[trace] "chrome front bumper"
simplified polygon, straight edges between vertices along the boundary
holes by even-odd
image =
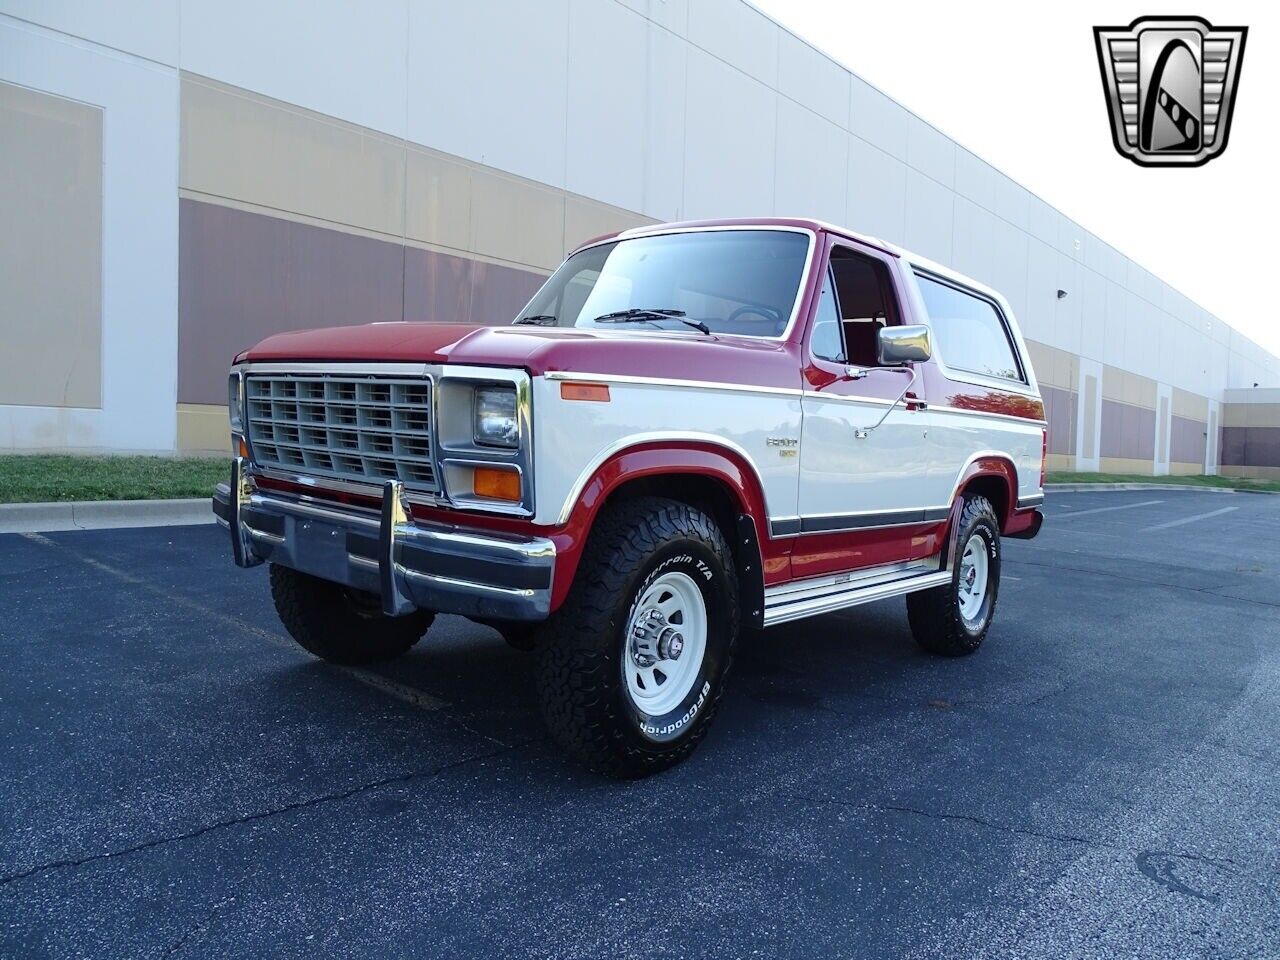
[[[410,520],[399,481],[389,480],[384,486],[381,514],[355,507],[331,505],[253,487],[247,461],[235,458],[229,484],[218,484],[211,505],[219,523],[230,530],[233,558],[238,566],[251,567],[267,561],[381,596],[384,612],[397,616],[416,608],[488,619],[535,621],[548,617],[555,560],[555,544],[547,538],[511,536]]]

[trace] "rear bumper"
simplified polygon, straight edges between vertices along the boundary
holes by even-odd
[[[253,487],[246,462],[236,458],[229,484],[218,484],[212,503],[214,515],[230,533],[233,557],[238,566],[249,567],[266,561],[379,595],[386,613],[399,616],[416,608],[488,619],[535,621],[548,617],[556,555],[554,542],[545,538],[509,536],[411,520],[402,503],[399,482],[386,482],[381,514],[354,507],[340,507]]]

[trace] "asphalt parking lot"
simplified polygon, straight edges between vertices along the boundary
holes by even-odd
[[[900,599],[784,627],[746,642],[715,729],[691,762],[649,781],[620,785],[579,772],[542,738],[525,659],[489,630],[444,617],[407,658],[374,672],[341,671],[309,659],[285,636],[270,606],[264,570],[237,571],[216,526],[0,536],[0,955],[17,957],[306,956],[526,957],[1278,956],[1280,942],[1280,496],[1139,491],[1054,494],[1038,540],[1007,543],[997,622],[978,656],[946,662],[916,651]]]

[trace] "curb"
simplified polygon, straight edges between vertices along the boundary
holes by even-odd
[[[1248,493],[1261,494],[1270,494],[1276,491],[1254,490],[1182,484],[1141,483],[1137,482],[1115,483],[1085,483],[1075,483],[1047,484],[1043,487],[1046,493],[1055,492],[1127,491],[1144,490],[1203,492],[1222,494]]]
[[[0,504],[0,533],[25,533],[204,524],[214,522],[209,498],[190,499],[115,501],[85,501],[36,503]]]

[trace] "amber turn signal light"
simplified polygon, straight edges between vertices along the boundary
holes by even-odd
[[[561,382],[561,397],[565,400],[603,402],[610,402],[610,394],[608,385],[599,383],[567,382]]]
[[[519,473],[512,470],[487,467],[476,467],[473,476],[473,491],[475,496],[518,503],[521,499],[521,486]]]
[[[238,441],[238,454],[241,458],[248,459],[250,455],[248,446],[246,440],[241,436]]]

